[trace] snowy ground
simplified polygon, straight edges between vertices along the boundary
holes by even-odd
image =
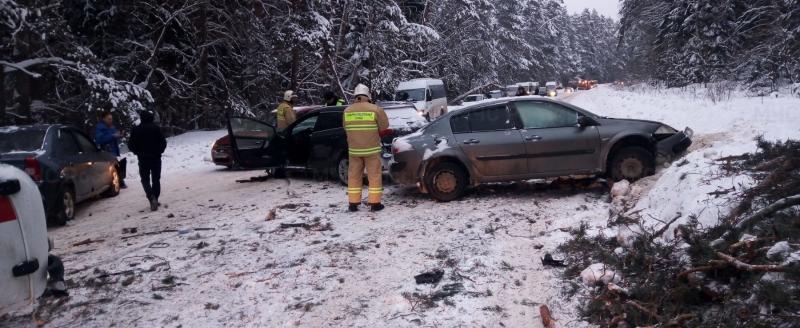
[[[569,237],[565,231],[584,222],[599,230],[605,227],[611,210],[607,188],[597,184],[586,187],[579,183],[554,185],[523,183],[482,187],[461,201],[444,204],[435,202],[411,189],[390,185],[386,190],[386,212],[346,214],[344,186],[303,177],[242,184],[234,181],[261,173],[217,170],[207,159],[211,142],[225,132],[200,132],[171,139],[165,162],[163,209],[155,213],[149,212],[140,186],[132,178],[120,197],[84,204],[70,225],[49,231],[56,244],[55,253],[63,257],[72,289],[71,298],[41,303],[38,317],[53,327],[217,327],[222,325],[248,327],[322,326],[387,327],[541,327],[538,306],[545,303],[553,312],[559,327],[584,327],[576,317],[575,305],[579,300],[562,297],[557,268],[543,267],[539,259]],[[571,102],[602,115],[660,120],[680,128],[688,125],[695,128],[697,143],[686,157],[689,163],[662,168],[657,176],[637,184],[642,198],[638,205],[654,216],[673,217],[672,211],[700,210],[710,197],[707,192],[732,181],[711,178],[705,187],[690,188],[713,170],[712,159],[754,149],[753,137],[762,133],[771,138],[800,137],[793,123],[800,122],[799,100],[790,98],[742,99],[717,104],[673,94],[619,92],[606,86],[567,98]],[[464,289],[429,308],[412,294],[433,296],[452,284],[460,284]],[[414,284],[414,275],[436,268],[445,269],[444,279],[436,286]],[[0,322],[0,326],[33,326],[29,315]],[[280,227],[291,223],[308,223],[309,229]],[[129,176],[137,176],[135,165],[130,166]],[[123,229],[136,227],[137,233],[123,233]],[[87,239],[99,242],[72,246]]]

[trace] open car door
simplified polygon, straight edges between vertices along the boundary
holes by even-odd
[[[285,163],[285,151],[282,146],[282,139],[277,135],[275,127],[263,122],[254,119],[242,117],[228,117],[228,129],[234,161],[234,166],[242,168],[263,168],[282,167]]]

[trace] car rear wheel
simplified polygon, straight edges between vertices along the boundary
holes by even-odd
[[[120,192],[121,188],[121,180],[119,174],[118,168],[113,168],[111,173],[112,177],[111,183],[108,188],[103,194],[104,197],[113,197],[117,196]]]
[[[468,186],[468,178],[467,174],[462,167],[454,163],[448,162],[441,162],[433,166],[425,176],[425,185],[428,191],[434,199],[444,202],[448,202],[460,198],[464,193]]]
[[[75,213],[76,201],[75,194],[72,188],[68,186],[64,189],[58,202],[58,211],[50,219],[50,224],[57,226],[62,226],[66,224],[70,220],[74,219]]]
[[[610,176],[615,181],[625,180],[636,181],[647,176],[652,174],[655,170],[655,161],[653,155],[645,149],[640,147],[626,147],[616,151],[610,163]]]

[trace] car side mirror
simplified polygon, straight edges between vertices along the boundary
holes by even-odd
[[[597,126],[600,124],[596,120],[588,116],[579,116],[578,121],[578,126],[580,127],[584,127]]]

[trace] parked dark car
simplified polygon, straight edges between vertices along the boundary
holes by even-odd
[[[577,175],[606,175],[615,180],[636,180],[654,173],[657,163],[674,159],[691,145],[692,130],[688,128],[681,132],[660,122],[602,117],[570,104],[538,96],[499,99],[466,108],[443,116],[414,134],[395,140],[393,144],[394,158],[390,165],[390,173],[395,182],[411,186],[416,185],[439,201],[447,201],[459,198],[469,186],[483,183],[511,181]]]
[[[240,117],[232,117],[228,119],[229,134],[224,142],[229,145],[231,162],[230,166],[242,168],[268,168],[309,171],[333,178],[343,183],[347,183],[348,154],[346,134],[342,124],[344,106],[317,108],[306,113],[282,132],[278,134],[273,125],[250,118]],[[394,138],[414,132],[427,123],[417,112],[413,104],[405,102],[384,102],[377,104],[386,111],[392,132],[382,138],[384,149],[382,156],[384,168],[388,170],[388,163],[391,158],[391,143]],[[212,158],[224,158],[220,152],[223,147],[212,147]]]
[[[12,165],[25,171],[37,184],[41,193],[48,222],[52,225],[61,225],[74,218],[76,204],[100,195],[111,197],[116,196],[120,190],[120,180],[118,174],[118,162],[115,156],[99,149],[89,137],[76,128],[60,125],[34,125],[32,126],[6,127],[0,128],[0,162]]]

